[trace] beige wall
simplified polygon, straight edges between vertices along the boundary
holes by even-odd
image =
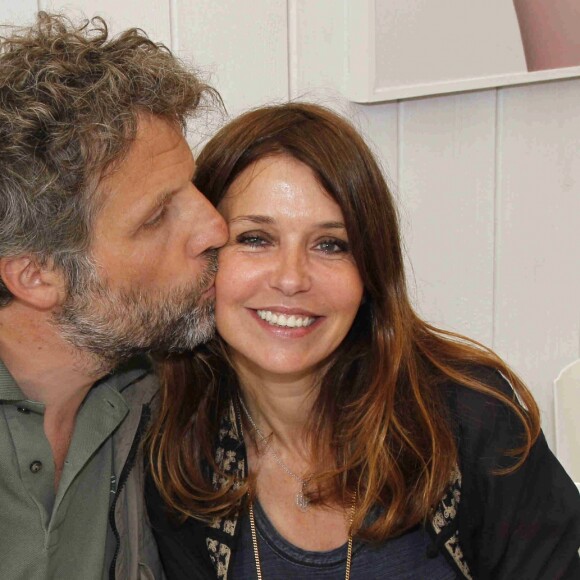
[[[465,333],[498,350],[528,382],[542,409],[547,440],[554,441],[552,383],[560,369],[580,355],[580,80],[576,79],[373,105],[355,105],[342,102],[335,91],[321,91],[330,77],[337,78],[336,59],[324,57],[341,49],[332,13],[313,26],[313,11],[327,9],[330,2],[310,3],[304,11],[305,0],[81,0],[66,2],[19,0],[0,0],[0,20],[30,21],[35,9],[64,8],[109,16],[116,30],[129,26],[139,26],[212,74],[231,114],[270,101],[302,96],[335,106],[350,115],[372,141],[400,201],[409,260],[414,269],[408,271],[419,311],[432,322]]]

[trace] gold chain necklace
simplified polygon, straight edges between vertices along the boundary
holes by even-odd
[[[257,580],[262,580],[261,566],[258,548],[257,535],[252,501],[249,502],[249,515],[251,532],[254,556],[257,576]],[[352,557],[353,541],[351,529],[356,505],[356,493],[354,493],[349,522],[349,532],[347,546],[347,552],[345,576],[345,580],[350,580]]]
[[[254,515],[253,504],[250,498],[249,507],[249,515],[252,541],[256,570],[257,576],[257,580],[262,580],[261,564],[260,562],[257,538],[257,534]],[[352,560],[353,540],[351,531],[356,505],[356,499],[357,495],[354,491],[350,513],[349,522],[349,532],[347,544],[347,553],[345,575],[345,580],[350,580]],[[281,460],[276,462],[288,473],[294,478],[298,480],[302,483],[302,488],[296,498],[296,503],[304,512],[308,508],[309,502],[302,494],[306,481],[301,478],[292,472],[287,467]],[[238,399],[239,403],[254,429],[258,434],[263,442],[268,441],[262,433],[252,418],[241,397],[238,394]],[[275,459],[277,458],[277,454],[271,450]],[[238,416],[241,426],[241,419],[238,411]],[[301,506],[300,498],[304,502]],[[242,439],[243,437],[243,427],[242,430]]]

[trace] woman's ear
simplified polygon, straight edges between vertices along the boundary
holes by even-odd
[[[16,299],[34,308],[41,310],[50,310],[61,303],[65,295],[64,276],[50,264],[41,265],[35,257],[24,255],[26,256],[8,257],[0,258],[0,276],[5,285]]]

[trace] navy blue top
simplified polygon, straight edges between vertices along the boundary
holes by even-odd
[[[378,545],[372,545],[355,541],[353,548],[353,557],[351,569],[351,580],[383,580],[387,578],[406,580],[428,579],[433,580],[451,580],[458,577],[441,555],[434,558],[427,558],[427,548],[431,543],[428,533],[420,526],[400,537],[389,540]],[[293,578],[336,580],[343,580],[345,576],[347,545],[328,551],[309,551],[298,548],[281,536],[273,526],[259,502],[255,502],[254,509],[259,554],[262,573],[265,580],[286,580]],[[228,578],[248,580],[257,577],[249,518],[246,514],[240,521],[241,533],[233,555],[233,560]]]

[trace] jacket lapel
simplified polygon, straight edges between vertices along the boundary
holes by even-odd
[[[233,400],[229,405],[228,412],[224,414],[220,423],[219,435],[215,455],[215,461],[219,471],[213,473],[213,485],[216,490],[224,486],[226,482],[235,479],[234,490],[247,478],[247,462],[240,421]],[[226,579],[231,559],[232,547],[239,518],[237,512],[229,517],[217,518],[209,525],[206,541],[210,557],[216,571],[217,579]]]

